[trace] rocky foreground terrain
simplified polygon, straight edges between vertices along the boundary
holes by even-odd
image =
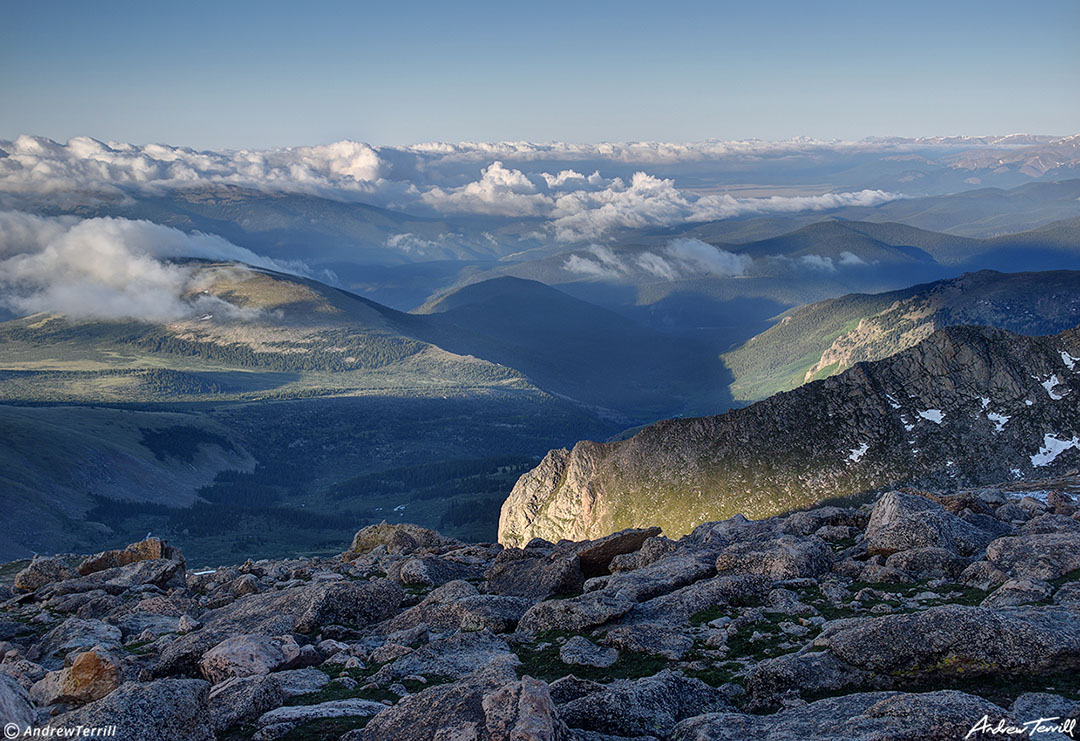
[[[211,570],[188,570],[179,550],[154,538],[95,556],[37,558],[0,589],[0,718],[20,728],[112,727],[116,738],[145,740],[282,739],[553,741],[796,739],[946,739],[1007,737],[970,729],[1044,719],[1045,728],[1080,715],[1080,517],[1076,501],[1058,490],[1022,498],[999,488],[947,494],[894,490],[859,508],[822,507],[756,522],[738,517],[702,525],[675,542],[654,529],[627,530],[593,541],[531,542],[522,548],[462,543],[410,524],[365,527],[341,557],[252,562]]]

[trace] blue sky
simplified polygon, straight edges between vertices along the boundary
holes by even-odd
[[[842,1],[661,2],[365,2],[64,2],[3,0],[0,30],[0,139],[30,132],[61,140],[77,135],[137,143],[166,142],[203,148],[284,146],[354,139],[380,144],[473,140],[594,141],[812,137],[860,138],[870,135],[992,134],[1017,132],[1063,134],[1080,133],[1080,4],[1077,0],[852,2]]]

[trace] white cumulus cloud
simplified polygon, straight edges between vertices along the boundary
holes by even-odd
[[[360,142],[342,141],[325,145],[264,150],[203,151],[160,144],[135,145],[76,137],[63,144],[42,137],[24,136],[0,143],[0,196],[23,197],[13,207],[44,196],[69,199],[93,194],[122,199],[205,185],[232,185],[274,192],[313,194],[340,200],[362,202],[424,215],[471,215],[544,219],[547,238],[562,242],[585,242],[603,239],[618,229],[662,227],[748,215],[833,209],[848,206],[873,206],[898,196],[878,190],[790,197],[737,198],[727,194],[701,194],[679,189],[675,180],[640,169],[626,179],[626,167],[664,167],[666,172],[681,172],[731,158],[764,160],[868,148],[886,151],[913,145],[888,141],[852,143],[793,140],[786,142],[709,142],[694,144],[637,143],[586,145],[511,143],[428,144],[409,147],[374,147]],[[566,162],[579,162],[589,167],[567,168]]]
[[[221,300],[201,293],[205,278],[195,265],[176,261],[182,257],[235,261],[278,270],[291,268],[269,260],[214,235],[190,234],[144,221],[102,218],[81,221],[72,217],[46,218],[10,211],[0,213],[0,304],[23,315],[41,312],[59,313],[79,318],[126,319],[154,321],[170,321],[210,311],[242,312]]]

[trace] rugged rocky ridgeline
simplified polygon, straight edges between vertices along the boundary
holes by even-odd
[[[22,729],[116,726],[116,738],[128,740],[290,739],[536,741],[812,739],[987,739],[994,734],[968,731],[980,723],[1017,725],[1040,718],[1075,719],[1080,712],[1080,511],[1069,494],[1047,490],[1024,498],[998,488],[948,494],[891,491],[857,508],[824,507],[754,522],[741,517],[703,524],[678,541],[664,538],[658,529],[628,530],[587,542],[533,540],[523,548],[463,543],[412,525],[374,525],[358,532],[341,557],[248,562],[240,566],[188,571],[179,550],[153,539],[94,556],[38,558],[18,571],[0,603],[0,717]]]
[[[898,485],[946,489],[1063,473],[1080,463],[1080,328],[1045,337],[1029,337],[983,327],[952,327],[935,332],[918,345],[883,360],[857,364],[845,372],[719,416],[669,420],[652,425],[630,439],[612,443],[580,442],[571,450],[552,450],[534,470],[521,477],[501,509],[499,542],[521,546],[532,538],[596,538],[624,528],[659,525],[670,535],[685,534],[701,523],[741,514],[753,518],[769,517],[826,499],[881,491]]]

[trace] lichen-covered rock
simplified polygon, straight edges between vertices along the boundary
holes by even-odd
[[[614,649],[601,647],[582,636],[573,636],[562,645],[559,652],[560,660],[565,664],[605,668],[611,666],[618,658],[618,651]]]
[[[679,721],[706,712],[730,709],[730,705],[719,691],[703,682],[665,670],[653,676],[636,680],[617,680],[601,690],[571,701],[559,707],[559,715],[572,729],[581,729],[621,736],[664,735]]]
[[[634,622],[651,622],[676,626],[686,624],[692,615],[716,606],[728,605],[734,601],[741,602],[765,599],[773,582],[770,578],[759,575],[732,575],[728,574],[700,580],[640,603],[633,608],[626,620]]]
[[[483,666],[457,682],[435,686],[405,697],[393,706],[385,709],[370,720],[364,730],[363,741],[430,741],[434,739],[482,739],[487,727],[487,716],[482,702],[485,696],[518,681],[512,662],[505,660]]]
[[[31,687],[30,694],[35,703],[41,706],[63,703],[75,705],[88,703],[106,696],[120,686],[122,678],[122,669],[119,661],[113,656],[99,649],[78,653],[70,666],[49,673]]]
[[[518,663],[517,657],[512,654],[506,642],[487,631],[475,631],[455,634],[433,641],[383,666],[371,679],[382,686],[411,675],[437,675],[445,677],[464,677],[479,668],[494,663]]]
[[[68,594],[101,590],[113,595],[119,595],[130,589],[144,585],[150,585],[163,590],[184,585],[184,563],[178,560],[166,559],[151,559],[138,561],[125,565],[94,572],[88,575],[49,584],[41,588],[41,599],[47,599]]]
[[[291,636],[274,636],[243,635],[231,637],[218,644],[204,654],[199,663],[200,672],[213,685],[230,678],[265,674],[294,666],[300,657],[300,648]]]
[[[643,602],[675,591],[683,587],[716,575],[716,551],[709,549],[683,548],[670,553],[647,565],[632,571],[614,573],[608,579],[605,586],[605,591],[618,592],[628,599],[638,602]]]
[[[445,537],[435,531],[408,523],[390,524],[385,522],[365,527],[356,533],[349,549],[343,556],[348,559],[354,558],[358,555],[366,553],[380,546],[384,546],[390,554],[406,554],[429,549],[443,549],[462,545],[460,541]]]
[[[348,626],[363,626],[378,622],[394,614],[404,597],[404,591],[396,584],[384,578],[369,582],[338,582],[310,587],[303,595],[303,611],[296,618],[296,631],[303,633],[309,633],[324,625],[337,624]]]
[[[1041,534],[1059,532],[1080,532],[1080,522],[1069,516],[1053,513],[1046,513],[1035,517],[1017,529],[1016,534],[1022,535],[1029,534]]]
[[[937,547],[908,549],[889,555],[884,566],[917,575],[919,579],[939,578],[957,579],[969,564],[969,560],[958,555],[949,549]]]
[[[632,609],[635,603],[620,594],[605,590],[589,593],[570,599],[544,601],[536,604],[525,613],[518,624],[518,631],[537,633],[553,629],[581,631],[596,627],[624,615]]]
[[[581,591],[585,579],[575,554],[553,555],[538,549],[524,549],[508,548],[499,554],[492,565],[484,574],[489,590],[497,594],[542,599],[556,595],[576,594]]]
[[[47,662],[62,659],[64,655],[78,649],[88,649],[98,646],[108,649],[118,647],[122,634],[119,628],[99,620],[85,620],[78,618],[69,618],[48,632],[32,647],[29,657],[48,666]]]
[[[930,608],[923,612],[862,619],[846,624],[830,635],[817,638],[819,643],[825,645],[841,660],[862,670],[913,680],[919,677],[942,677],[1016,674],[1033,675],[1049,672],[1067,672],[1080,668],[1080,613],[1059,607],[1030,608],[1026,607],[996,609],[949,605]]]
[[[377,579],[369,582],[359,581],[323,583],[244,596],[229,604],[209,611],[200,616],[202,627],[173,641],[163,649],[153,670],[155,676],[187,675],[200,676],[197,664],[204,653],[222,641],[234,635],[281,635],[293,632],[309,633],[330,625],[361,627],[381,621],[395,614],[404,596],[404,591],[401,586],[387,579]]]
[[[1050,584],[1039,580],[1027,578],[1014,578],[1005,582],[981,602],[982,607],[1008,607],[1036,603],[1046,599],[1050,596],[1053,590]]]
[[[1057,721],[1047,721],[1042,724],[1047,726],[1060,724],[1062,720],[1076,720],[1080,725],[1080,701],[1045,692],[1031,692],[1021,694],[1010,706],[1010,715],[1024,722],[1044,718],[1057,718]],[[1071,734],[1043,730],[1029,735],[1029,738],[1040,738],[1044,741],[1063,741],[1074,738],[1076,734],[1075,729]]]
[[[1050,565],[1054,574],[1070,565],[1064,546],[1038,551],[1073,531],[1059,517],[1029,503],[1031,532],[1018,531],[986,514],[1005,501],[997,492],[923,496],[901,520],[928,520],[947,542],[873,554],[850,528],[867,527],[878,505],[755,521],[742,517],[702,524],[676,543],[639,530],[585,543],[535,541],[522,548],[454,544],[400,527],[364,556],[261,561],[155,584],[154,573],[179,575],[180,562],[151,558],[44,585],[0,604],[0,675],[9,674],[41,701],[35,720],[96,696],[98,691],[67,691],[60,685],[85,663],[80,652],[116,658],[120,679],[205,675],[215,682],[198,715],[213,733],[236,734],[240,724],[253,724],[257,741],[294,733],[307,721],[355,717],[332,725],[356,728],[345,739],[581,739],[665,739],[676,722],[705,739],[734,727],[739,737],[770,737],[774,727],[815,738],[818,707],[796,716],[796,705],[824,694],[891,690],[870,702],[837,704],[836,728],[853,730],[852,739],[909,738],[893,716],[915,711],[942,718],[967,700],[945,695],[929,700],[892,691],[949,687],[957,677],[1044,677],[1080,670],[1080,592],[1069,571],[1051,579],[1018,572]],[[518,584],[547,573],[568,574],[580,595],[557,599],[489,593],[493,583]],[[133,692],[140,709],[183,717],[188,711],[157,706],[169,679],[118,688],[85,707]],[[401,699],[392,707],[356,699],[298,706],[332,681],[332,692],[358,693],[367,681]],[[452,574],[490,574],[487,584],[450,579],[413,605],[395,579],[408,581],[413,570],[433,584]],[[603,684],[566,676],[549,686],[522,675],[611,677],[651,670],[655,675]],[[970,589],[958,593],[953,581],[995,590],[980,607],[930,605],[971,599]],[[714,688],[680,674],[735,672],[732,682]],[[821,529],[838,528],[857,542],[825,545]],[[592,578],[582,584],[582,553],[590,557]],[[906,524],[889,535],[927,534]],[[966,555],[964,549],[989,537],[995,542]],[[788,708],[772,716],[746,716],[778,708]],[[636,562],[631,570],[617,569],[620,559]],[[715,722],[709,710],[723,715],[730,724]],[[829,620],[837,609],[853,617]],[[905,581],[904,590],[880,582]],[[197,728],[180,738],[207,733]]]
[[[865,531],[865,545],[868,552],[888,555],[896,552],[920,548],[943,548],[961,555],[971,555],[989,543],[993,536],[948,512],[937,503],[923,497],[892,491],[881,496],[875,504]]]
[[[852,510],[831,506],[825,506],[791,514],[784,522],[783,531],[788,534],[806,536],[816,533],[820,528],[833,526],[846,527],[854,526],[856,523],[854,514]]]
[[[565,550],[571,551],[578,557],[581,570],[586,578],[608,573],[611,562],[615,557],[630,554],[639,550],[647,539],[659,536],[661,531],[658,526],[648,528],[633,528],[619,531],[610,535],[594,540],[577,543]]]
[[[560,678],[549,684],[549,692],[556,705],[561,706],[571,701],[590,694],[603,691],[607,685],[594,681],[581,679],[573,674]]]
[[[286,697],[276,676],[270,675],[236,676],[211,688],[208,698],[208,711],[214,733],[220,733],[240,723],[252,721],[264,713],[282,705]],[[319,672],[328,682],[329,678],[325,673]]]
[[[303,668],[281,671],[270,675],[283,694],[286,699],[318,691],[327,685],[330,678],[325,672],[312,668]],[[218,688],[214,687],[212,692]]]
[[[609,570],[613,572],[634,570],[650,564],[676,549],[676,542],[662,536],[648,538],[643,542],[640,549],[634,552],[614,556],[609,565]]]
[[[743,741],[750,738],[759,741],[833,741],[838,738],[853,741],[954,741],[967,738],[971,741],[989,741],[994,735],[969,732],[984,715],[996,723],[999,719],[1013,720],[1007,711],[982,698],[950,690],[918,694],[872,692],[825,699],[770,715],[752,715],[728,712],[705,714],[679,723],[670,734],[670,741]]]
[[[4,673],[0,673],[0,720],[4,723],[15,723],[21,732],[29,726],[34,724],[37,714],[26,689],[14,678]]]
[[[816,577],[831,570],[832,552],[824,541],[816,537],[798,538],[791,536],[782,536],[774,540],[761,542],[741,542],[730,545],[719,554],[716,561],[716,569],[719,574],[734,573],[762,575],[777,581],[797,578]]]
[[[101,571],[128,565],[139,561],[164,559],[183,562],[183,557],[179,549],[169,546],[165,541],[151,537],[139,542],[132,544],[121,550],[113,550],[102,552],[84,559],[77,569],[79,573],[84,576]]]
[[[890,682],[887,677],[860,670],[840,660],[829,652],[814,652],[802,654],[792,654],[762,661],[748,673],[746,684],[756,708],[769,708],[779,705],[782,700],[790,696],[830,694],[848,691],[889,688]]]
[[[379,625],[380,633],[390,633],[408,629],[421,625],[427,625],[434,628],[454,629],[460,625],[456,607],[463,599],[480,595],[476,587],[466,581],[454,580],[434,589],[417,604],[395,615]]]
[[[480,577],[483,570],[473,566],[431,556],[420,556],[411,558],[394,566],[388,574],[388,576],[403,585],[439,586],[451,581]]]
[[[1004,583],[1008,578],[1006,574],[988,561],[983,560],[972,563],[963,570],[959,578],[959,582],[970,587],[986,591],[994,589]]]
[[[985,558],[1002,571],[1015,576],[1023,576],[1045,580],[1055,579],[1080,568],[1080,532],[1057,532],[1053,533],[1023,535],[996,539],[987,546]]]
[[[267,711],[257,719],[256,724],[261,727],[273,727],[276,731],[274,736],[283,735],[296,726],[315,720],[334,718],[371,717],[385,710],[386,706],[378,702],[357,698],[348,698],[309,705],[287,706]]]
[[[484,714],[487,741],[574,741],[574,736],[558,716],[545,682],[526,676],[521,681],[512,683],[483,696],[481,703]]]
[[[634,652],[661,656],[673,661],[681,659],[694,645],[694,639],[673,629],[671,623],[633,622],[611,629],[605,634],[604,642],[619,649]]]
[[[34,558],[28,566],[16,574],[13,584],[15,590],[23,592],[32,592],[47,584],[74,578],[78,576],[76,572],[64,563],[62,559],[55,557],[39,557]]]
[[[214,741],[214,736],[207,708],[209,684],[201,680],[179,679],[166,679],[147,683],[128,682],[104,698],[86,705],[79,709],[56,717],[49,724],[55,727],[116,727],[116,737],[125,741]]]
[[[506,633],[515,630],[521,618],[531,607],[533,602],[526,598],[496,595],[478,595],[458,600],[452,611],[457,617],[457,627],[464,631],[474,631],[486,629],[496,633]]]
[[[1080,606],[1080,582],[1071,582],[1061,586],[1055,593],[1053,599],[1055,604],[1070,606]]]

